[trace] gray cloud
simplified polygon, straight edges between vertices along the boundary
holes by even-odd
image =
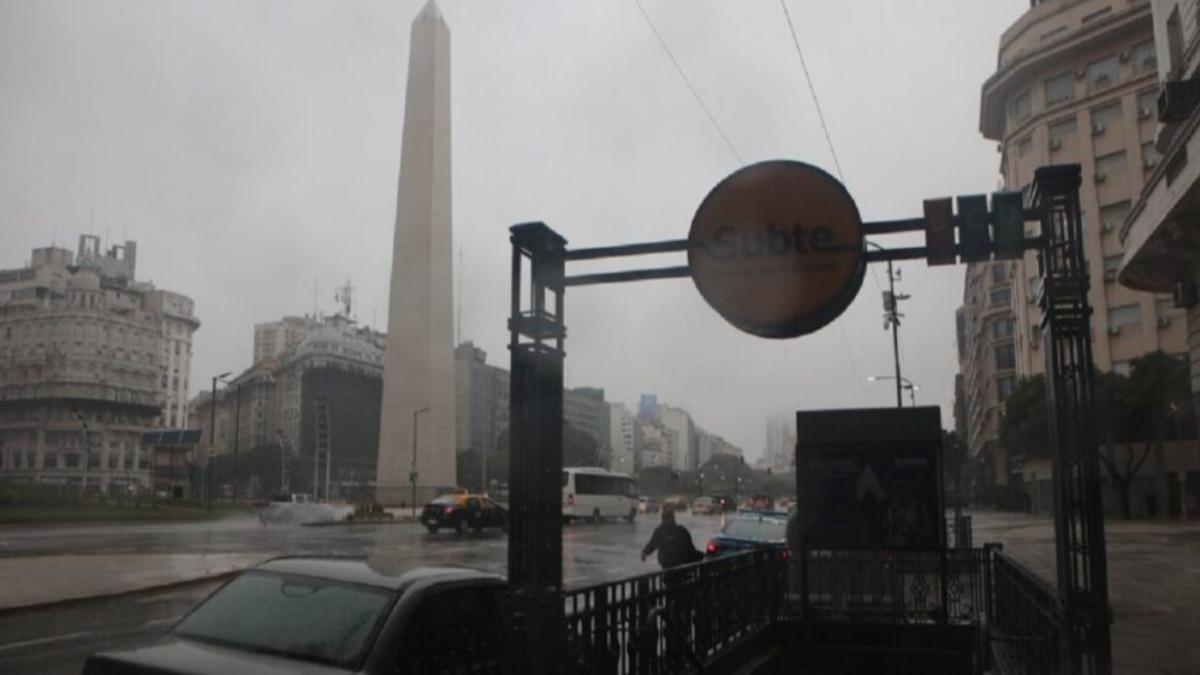
[[[359,289],[358,319],[384,327],[410,20],[425,0],[328,3],[314,1],[170,3],[156,2],[7,0],[0,13],[0,266],[22,265],[31,248],[56,241],[71,248],[95,211],[93,231],[111,241],[127,236],[140,242],[140,276],[193,296],[204,325],[197,335],[193,382],[249,363],[253,322],[333,307],[333,287],[349,277]],[[462,334],[505,363],[509,225],[543,219],[577,246],[682,238],[703,195],[738,165],[670,65],[632,2],[493,2],[442,0],[453,38],[454,233],[465,263]],[[993,69],[999,33],[1025,9],[1025,2],[789,3],[850,189],[866,219],[918,216],[923,198],[988,191],[996,187],[997,155],[977,132],[979,86]],[[571,291],[568,295],[568,384],[603,386],[612,398],[632,403],[644,391],[691,410],[699,423],[758,453],[768,410],[891,404],[891,388],[861,378],[891,372],[890,340],[880,325],[879,289],[869,274],[859,299],[835,325],[814,336],[776,344],[740,334],[711,312],[686,279]],[[797,158],[833,168],[777,2],[645,1],[647,11],[744,159]],[[929,268],[905,262],[904,373],[920,384],[919,402],[942,405],[949,426],[954,360],[953,313],[961,298],[961,268]]]

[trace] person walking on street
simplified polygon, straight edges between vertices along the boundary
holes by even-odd
[[[697,562],[703,558],[703,554],[695,548],[689,531],[675,520],[674,508],[664,504],[661,514],[661,523],[654,531],[651,538],[641,553],[641,558],[644,562],[650,554],[657,552],[659,565],[665,570],[693,562]]]
[[[642,550],[641,558],[644,562],[651,554],[657,552],[659,565],[666,571],[662,579],[665,601],[669,609],[672,625],[667,627],[667,654],[669,662],[677,666],[682,665],[685,653],[692,651],[693,629],[693,602],[686,584],[689,571],[671,569],[703,560],[704,554],[695,548],[689,531],[675,520],[674,508],[664,504],[661,514],[661,523],[654,531],[650,540]]]

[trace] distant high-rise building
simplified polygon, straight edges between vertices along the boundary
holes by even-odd
[[[699,467],[697,449],[698,451],[696,428],[691,415],[682,409],[659,403],[658,412],[658,419],[660,424],[674,433],[677,445],[673,468],[679,471],[692,471]]]
[[[795,467],[795,447],[796,443],[795,420],[795,412],[777,411],[768,416],[766,434],[767,439],[763,460],[764,468],[770,468],[775,471],[786,471]]]
[[[641,421],[653,423],[658,421],[658,403],[657,396],[653,394],[643,394],[640,398],[638,410],[638,417]]]
[[[55,247],[34,249],[29,267],[0,271],[0,477],[25,482],[80,485],[86,474],[88,485],[104,491],[150,485],[154,460],[141,445],[141,433],[161,427],[185,427],[189,415],[187,398],[192,352],[192,335],[199,327],[190,298],[136,280],[136,243],[131,241],[102,252],[99,237],[82,235],[77,252]]]
[[[635,447],[634,428],[637,424],[636,419],[622,403],[608,403],[609,411],[609,434],[611,451],[609,465],[610,470],[621,473],[634,474],[637,469]]]
[[[984,137],[999,143],[1001,173],[1009,190],[1026,188],[1040,165],[1079,163],[1083,169],[1081,193],[1085,253],[1091,266],[1092,348],[1096,369],[1128,374],[1132,360],[1155,349],[1178,355],[1187,352],[1187,332],[1183,321],[1169,321],[1174,311],[1169,295],[1136,292],[1115,282],[1127,247],[1119,232],[1149,177],[1161,174],[1159,152],[1155,145],[1158,74],[1150,4],[1133,0],[1063,0],[1036,3],[1002,35],[997,70],[983,85],[980,127]],[[964,377],[969,448],[976,454],[996,445],[1003,402],[1018,377],[1044,373],[1045,363],[1037,304],[1038,265],[1032,250],[1020,262],[976,264],[968,268],[964,302],[965,317],[960,364]],[[999,456],[993,458],[997,483],[1004,482],[1011,470],[1033,475],[1031,465]],[[1048,479],[1048,464],[1039,471],[1037,480]]]
[[[416,17],[412,27],[390,289],[387,348],[378,454],[378,501],[396,504],[413,498],[410,486],[417,485],[415,500],[423,501],[456,482],[455,374],[452,295],[453,275],[451,201],[450,33],[434,0],[430,0]]]
[[[289,316],[279,321],[255,324],[254,329],[253,362],[257,363],[265,359],[279,356],[282,352],[298,343],[310,329],[320,322],[314,317],[301,317]]]

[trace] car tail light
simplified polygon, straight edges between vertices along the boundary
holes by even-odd
[[[711,555],[718,553],[722,547],[718,542],[714,540],[710,540],[707,544],[706,548],[706,552]]]
[[[786,549],[782,549],[781,554],[782,559],[786,560],[790,558],[790,552]]]
[[[446,507],[443,512],[443,515],[450,515],[455,511],[454,507]]]
[[[568,494],[567,499],[567,506],[572,507],[575,505],[575,498],[573,494]]]

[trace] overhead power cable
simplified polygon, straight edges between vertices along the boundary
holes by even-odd
[[[720,136],[730,151],[735,157],[740,165],[744,166],[745,162],[729,138],[725,133],[673,54],[646,11],[640,0],[634,0],[641,14],[665,53],[716,131]]]
[[[806,82],[814,103],[818,118],[824,134],[839,180],[845,182],[840,165],[823,113],[818,96],[813,85],[791,16],[786,4],[785,0],[780,0],[780,4],[784,14],[791,36]]]

